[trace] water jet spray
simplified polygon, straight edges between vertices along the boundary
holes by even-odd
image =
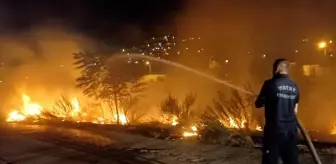
[[[111,57],[110,60],[112,60],[120,58],[138,58],[150,60],[169,65],[175,67],[180,68],[184,70],[195,74],[208,79],[227,86],[234,89],[246,94],[250,95],[254,95],[253,93],[242,88],[234,85],[224,80],[214,77],[203,72],[197,70],[178,63],[166,60],[148,56],[136,54],[132,54],[128,55],[116,55]],[[314,160],[316,164],[322,164],[320,159],[312,142],[309,136],[300,120],[297,118],[298,127],[303,137],[306,142],[309,149]]]

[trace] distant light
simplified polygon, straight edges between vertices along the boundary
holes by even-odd
[[[130,55],[128,52],[127,55]]]
[[[295,49],[295,53],[298,53],[300,51],[296,50]]]
[[[130,59],[128,62],[129,63],[131,63]]]
[[[150,47],[149,43],[148,45],[147,43],[147,47]]]
[[[225,60],[225,63],[228,63],[229,61],[230,60]]]
[[[60,65],[60,67],[63,67],[65,65]]]
[[[250,52],[246,52],[249,54],[250,54]]]
[[[138,64],[138,61],[135,61],[135,64]]]
[[[180,54],[180,52],[177,52],[177,54]]]
[[[4,81],[0,80],[0,84],[1,83]]]
[[[125,49],[122,49],[122,52],[125,52]]]
[[[30,77],[27,76],[24,78],[28,79]]]
[[[188,50],[188,48],[184,48],[187,50]]]
[[[147,60],[145,64],[148,65],[151,63],[148,61]]]
[[[141,55],[146,55],[143,53],[141,53]]]
[[[330,57],[333,57],[333,54],[330,54]]]
[[[268,56],[265,54],[263,54],[262,57],[265,58]]]
[[[334,42],[331,40],[328,42],[331,44]]]
[[[322,49],[326,47],[327,46],[326,42],[322,41],[319,43],[318,42],[318,47]]]
[[[307,42],[310,41],[306,38],[302,39],[303,42]]]
[[[199,53],[202,51],[198,50]]]
[[[198,39],[201,39],[201,37],[198,37]]]

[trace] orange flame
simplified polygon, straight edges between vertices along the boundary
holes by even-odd
[[[190,137],[197,136],[198,135],[197,131],[198,131],[197,127],[194,125],[193,124],[190,128],[191,131],[184,131],[183,133],[183,137]]]
[[[171,125],[174,126],[178,125],[179,124],[178,120],[179,119],[175,116],[172,117]]]
[[[23,107],[23,113],[28,116],[36,116],[41,114],[42,107],[39,104],[31,103],[31,98],[28,96],[24,94],[22,95]]]
[[[232,117],[229,117],[229,127],[232,128],[236,129],[239,128],[238,124],[236,124]]]
[[[336,124],[331,131],[331,135],[336,135]]]
[[[9,122],[17,122],[22,121],[26,119],[26,117],[39,116],[41,113],[42,108],[39,104],[33,103],[31,103],[31,98],[25,94],[22,94],[22,100],[23,106],[21,110],[21,112],[19,112],[16,110],[11,112],[8,117],[7,120]]]
[[[8,118],[7,121],[8,122],[13,122],[24,121],[25,120],[25,116],[21,114],[17,111],[14,111],[10,113]]]
[[[73,98],[71,103],[73,107],[73,111],[71,111],[72,118],[73,117],[79,116],[78,115],[81,110],[80,111],[80,106],[79,102],[77,98]]]
[[[124,115],[126,114],[119,114],[119,120],[122,125],[124,125],[128,123],[128,120],[126,116]],[[118,117],[118,116],[116,114],[114,117],[116,121]]]

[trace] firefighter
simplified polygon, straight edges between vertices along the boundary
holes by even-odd
[[[296,84],[290,79],[288,75],[290,64],[286,59],[277,59],[273,65],[273,77],[270,79],[265,81],[255,102],[255,108],[265,108],[265,121],[263,143],[263,147],[262,164],[278,164],[280,156],[284,164],[298,164],[298,146],[297,148],[298,136],[296,114],[298,109],[299,97],[299,90]]]

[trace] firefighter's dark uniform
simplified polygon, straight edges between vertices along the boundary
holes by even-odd
[[[281,74],[277,74],[271,79],[265,81],[263,85],[259,95],[254,105],[258,108],[265,107],[265,121],[263,145],[263,151],[262,164],[278,164],[279,158],[280,156],[284,164],[298,164],[297,131],[297,123],[296,119],[295,106],[299,101],[299,91],[296,85],[293,81],[288,78],[288,75]]]

